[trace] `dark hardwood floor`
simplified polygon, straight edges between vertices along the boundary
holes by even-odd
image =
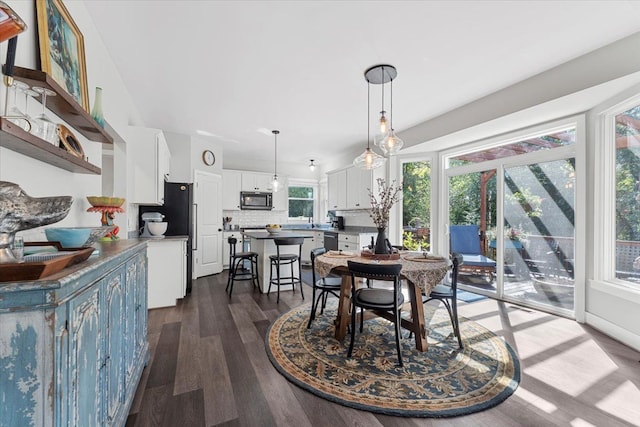
[[[196,280],[192,293],[173,308],[149,310],[148,337],[151,349],[151,359],[143,374],[126,426],[169,426],[173,427],[210,426],[466,426],[621,426],[640,425],[640,354],[595,330],[570,320],[492,300],[459,305],[460,315],[480,323],[505,339],[515,349],[521,360],[522,381],[515,394],[497,407],[467,416],[443,419],[400,418],[369,413],[341,406],[315,396],[291,384],[272,367],[264,348],[264,337],[268,327],[280,314],[301,303],[300,293],[282,292],[280,304],[275,304],[275,293],[268,297],[251,288],[250,282],[237,282],[231,299],[225,294],[226,272]],[[310,301],[310,288],[306,287],[305,297]]]

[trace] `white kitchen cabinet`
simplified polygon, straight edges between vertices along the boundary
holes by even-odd
[[[128,162],[128,170],[132,185],[131,184],[128,203],[163,205],[164,201],[164,182],[170,179],[170,169],[171,155],[163,132],[157,129],[129,126],[124,133]]]
[[[231,232],[230,231],[226,232],[223,232],[222,246],[223,262],[223,268],[228,270],[229,266],[230,248],[228,241],[229,237],[234,237],[237,239],[236,250],[237,252],[241,252],[243,249],[243,237],[240,231],[235,231]]]
[[[222,206],[223,210],[240,210],[240,194],[242,187],[242,172],[233,170],[223,170],[223,201]]]
[[[384,169],[382,168],[371,170],[360,169],[355,167],[350,167],[342,170],[328,173],[328,209],[333,210],[346,209],[353,210],[370,208],[369,189],[375,194],[378,194],[377,178],[384,178]]]
[[[328,180],[328,210],[346,209],[347,205],[346,183],[347,181],[347,170],[344,169],[327,174]]]
[[[376,233],[344,233],[340,232],[338,236],[338,250],[350,251],[359,253],[364,246],[368,246],[371,241],[371,237],[373,236],[375,240]]]
[[[300,234],[311,236],[311,238],[305,238],[303,242],[302,251],[302,262],[305,264],[311,264],[311,259],[310,254],[313,249],[320,248],[324,247],[324,232],[318,231],[297,230],[296,228],[295,233]]]
[[[346,191],[346,201],[347,209],[369,209],[371,205],[370,202],[369,189],[377,196],[378,194],[377,178],[384,178],[384,168],[379,168],[371,170],[362,169],[354,167],[347,168]]]
[[[272,184],[271,186],[272,175],[264,173],[252,172],[242,172],[241,185],[242,191],[251,191],[268,192],[272,191]]]
[[[184,297],[186,293],[186,263],[187,259],[186,246],[186,239],[149,239],[147,252],[148,260],[148,308],[154,308],[172,306],[176,305],[176,300]]]
[[[346,196],[347,209],[366,209],[370,208],[370,202],[369,189],[375,194],[378,194],[376,181],[377,177],[383,177],[383,172],[382,168],[371,170],[362,169],[354,167],[347,169],[346,191],[347,197]]]

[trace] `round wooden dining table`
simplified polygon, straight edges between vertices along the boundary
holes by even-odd
[[[340,274],[342,279],[337,317],[335,321],[335,338],[342,341],[346,335],[347,327],[350,322],[350,310],[351,278],[348,268],[348,261],[367,263],[394,264],[402,263],[401,278],[407,280],[411,311],[411,316],[409,320],[403,318],[400,326],[413,332],[415,336],[416,348],[423,352],[428,350],[427,337],[422,299],[422,294],[429,295],[432,290],[444,277],[450,265],[448,258],[431,256],[408,252],[400,254],[400,258],[393,260],[377,260],[354,253],[330,251],[316,258],[315,263],[316,271],[320,277],[326,277],[331,273]],[[384,313],[377,313],[385,317]]]

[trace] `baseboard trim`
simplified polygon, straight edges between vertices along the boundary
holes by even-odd
[[[636,350],[636,351],[640,351],[640,336],[633,333],[596,315],[586,312],[585,317],[586,324],[587,324]]]

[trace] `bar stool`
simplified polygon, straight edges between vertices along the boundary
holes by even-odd
[[[280,286],[292,284],[294,292],[296,283],[300,284],[302,299],[304,299],[301,276],[301,257],[304,238],[300,237],[282,237],[273,239],[276,246],[276,255],[269,256],[270,260],[270,280],[267,295],[269,295],[272,283],[277,286],[277,303],[279,303]],[[298,254],[281,254],[281,246],[298,246]],[[291,270],[290,276],[280,277],[280,268],[284,266],[290,266]],[[296,261],[298,264],[298,277],[294,276],[293,268]],[[276,279],[273,278],[273,271],[275,267],[276,273]]]
[[[251,280],[255,289],[257,281],[258,290],[260,289],[258,273],[258,254],[255,252],[236,252],[237,239],[234,237],[229,237],[228,242],[230,246],[229,268],[228,281],[225,291],[229,291],[229,296],[231,296],[233,287],[234,281]],[[249,273],[240,272],[238,271],[242,266],[244,260],[250,260],[251,269]]]

